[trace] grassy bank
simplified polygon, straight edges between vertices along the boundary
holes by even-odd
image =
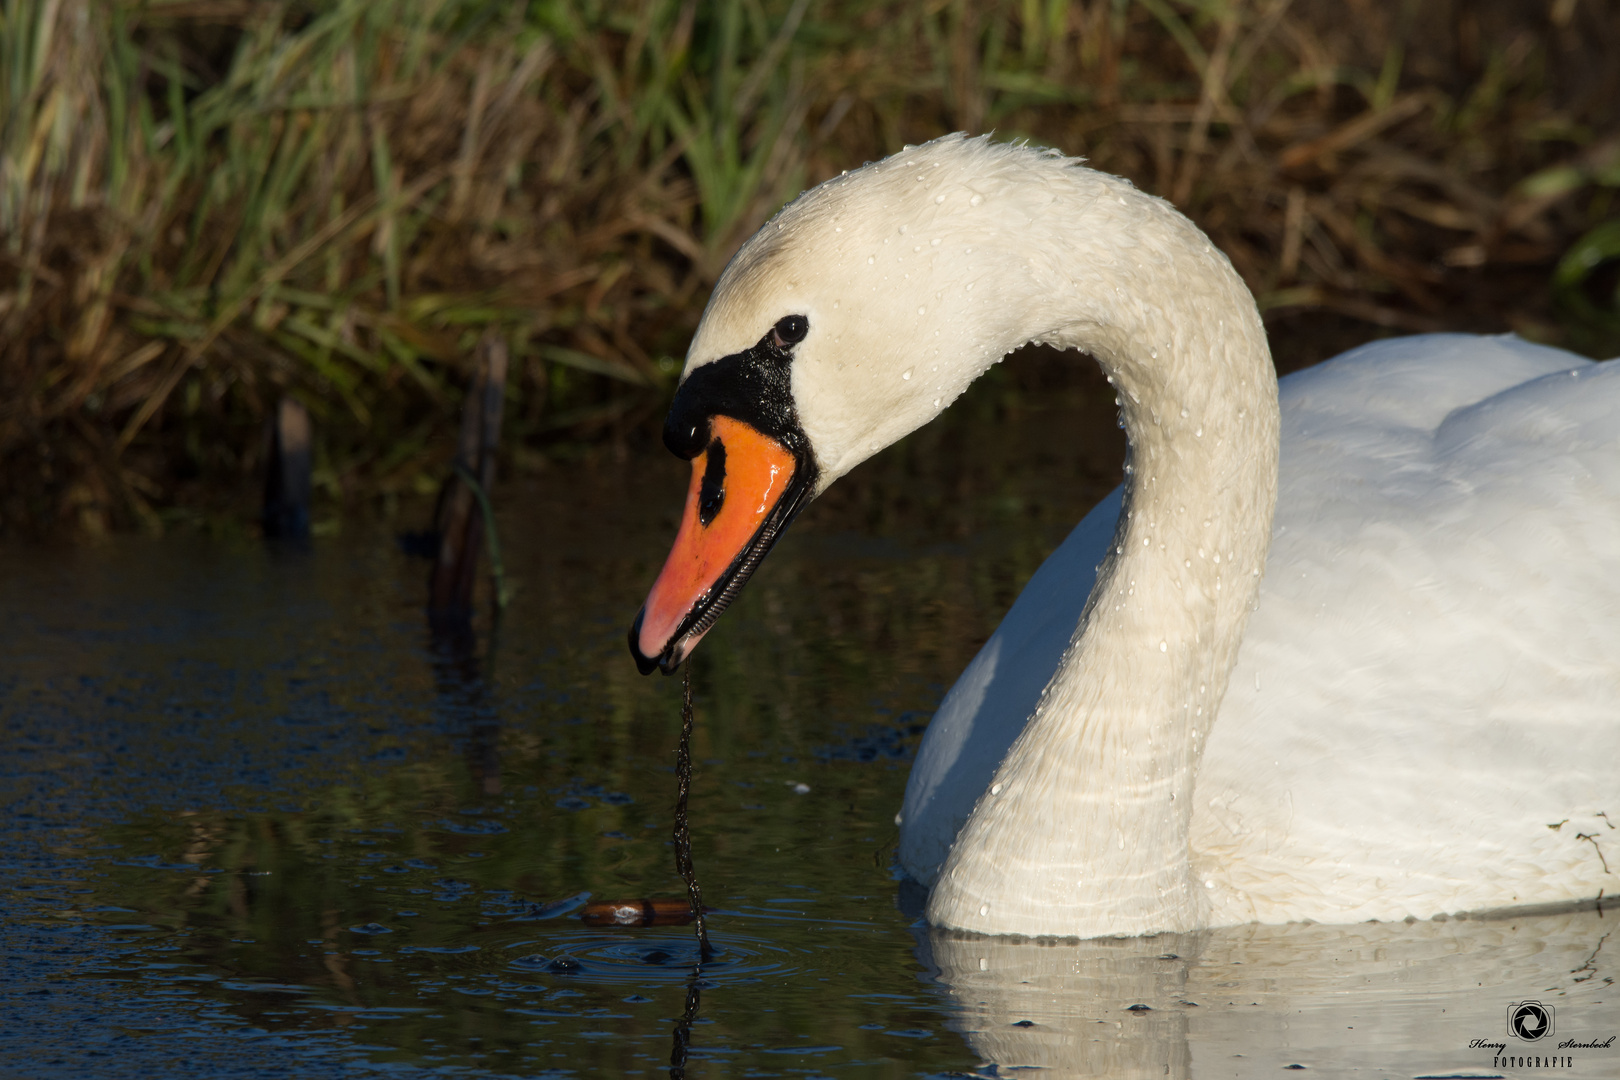
[[[788,196],[835,172],[949,130],[990,131],[1062,147],[1177,202],[1230,254],[1266,309],[1281,366],[1297,366],[1384,331],[1508,329],[1604,356],[1620,350],[1620,109],[1620,8],[1611,0],[1072,0],[645,0],[550,0],[523,5],[444,0],[296,3],[250,0],[0,0],[0,533],[83,532],[253,518],[266,415],[285,393],[304,400],[317,423],[317,490],[331,505],[383,500],[431,487],[449,455],[472,343],[489,324],[508,333],[514,364],[508,390],[509,467],[534,470],[583,446],[642,441],[663,409],[689,332],[728,253]]]

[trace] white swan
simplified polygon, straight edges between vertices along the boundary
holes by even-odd
[[[922,744],[899,819],[901,865],[930,888],[929,921],[969,931],[1088,937],[1303,919],[1339,923],[1592,898],[1620,887],[1620,447],[1620,369],[1514,339],[1440,335],[1377,343],[1285,380],[1279,389],[1254,301],[1224,256],[1169,204],[1056,154],[953,135],[826,182],[787,206],[732,259],[696,332],[664,438],[694,465],[691,495],[673,551],[630,635],[638,664],[673,670],[706,631],[798,508],[862,460],[932,418],[986,368],[1030,340],[1091,353],[1118,389],[1130,446],[1125,487],[1093,511],[1043,567],[942,705]]]

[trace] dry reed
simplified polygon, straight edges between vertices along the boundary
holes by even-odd
[[[822,177],[948,130],[993,130],[1078,152],[1183,206],[1232,257],[1267,311],[1283,366],[1296,366],[1381,331],[1508,329],[1595,353],[1620,349],[1620,224],[1619,5],[1613,0],[1345,0],[717,0],[551,0],[526,7],[459,0],[334,0],[320,5],[242,0],[2,0],[0,80],[0,532],[96,532],[241,511],[261,462],[262,420],[284,392],[304,400],[318,425],[316,488],[333,501],[420,491],[448,457],[473,343],[488,325],[506,333],[514,363],[508,394],[511,464],[534,467],[553,447],[641,432],[660,411],[689,331],[728,252],[788,196]]]

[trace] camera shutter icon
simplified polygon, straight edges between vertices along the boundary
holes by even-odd
[[[1528,1042],[1538,1041],[1553,1034],[1555,1029],[1555,1012],[1553,1007],[1534,1000],[1527,1000],[1510,1004],[1507,1011],[1507,1023],[1508,1033],[1515,1038]]]

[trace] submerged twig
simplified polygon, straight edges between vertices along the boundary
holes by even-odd
[[[708,938],[700,887],[697,882],[692,864],[688,815],[688,801],[691,777],[691,762],[690,745],[694,721],[692,696],[691,669],[688,665],[683,676],[682,731],[677,753],[678,790],[675,814],[674,835],[676,867],[687,887],[700,953],[700,964],[712,958],[713,952]]]
[[[284,396],[270,425],[269,447],[262,515],[262,526],[265,537],[307,541],[310,535],[311,453],[311,424],[309,414],[304,405],[294,397]]]
[[[497,623],[509,599],[494,523],[490,494],[495,477],[508,364],[507,344],[498,328],[487,329],[477,346],[472,383],[465,397],[452,476],[443,485],[435,515],[437,555],[429,582],[429,620],[437,627],[452,629],[466,626],[472,617],[479,547],[482,542],[491,556]]]
[[[455,474],[468,486],[480,509],[483,522],[483,537],[486,551],[490,559],[496,611],[497,618],[504,613],[510,602],[511,590],[505,576],[492,504],[482,484],[459,462],[454,467]]]

